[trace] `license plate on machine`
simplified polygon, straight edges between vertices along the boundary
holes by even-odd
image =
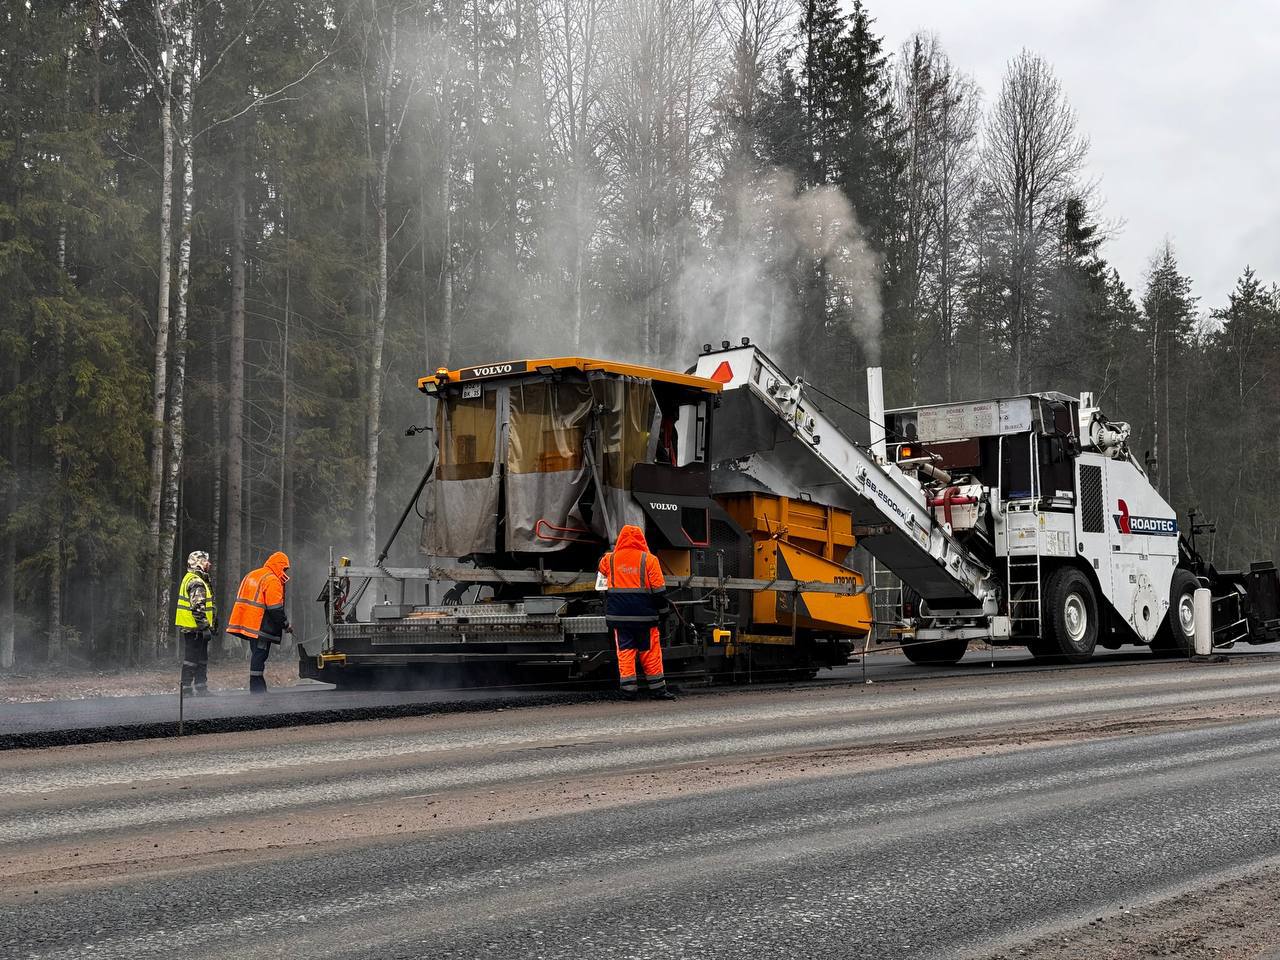
[[[462,399],[466,399],[479,398],[482,394],[482,384],[478,383],[471,383],[463,386],[461,395]]]

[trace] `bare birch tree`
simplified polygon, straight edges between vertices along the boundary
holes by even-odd
[[[183,72],[179,106],[182,171],[180,202],[180,236],[178,258],[178,286],[174,310],[173,376],[169,391],[169,412],[165,427],[168,451],[165,473],[161,533],[156,559],[158,602],[154,639],[157,652],[163,649],[171,631],[167,615],[172,583],[171,567],[179,517],[179,483],[183,462],[185,434],[185,389],[193,209],[195,128],[194,123],[194,92],[199,79],[199,63],[194,34],[194,9],[188,1],[181,6],[177,50]]]
[[[1008,300],[1006,331],[1011,350],[1015,383],[1020,391],[1030,389],[1029,353],[1039,327],[1044,276],[1052,258],[1066,201],[1074,187],[1088,149],[1088,140],[1077,133],[1077,118],[1048,62],[1025,49],[1008,64],[1001,91],[988,119],[982,157],[983,171],[997,201],[1006,241]]]
[[[440,266],[436,282],[439,298],[439,334],[433,350],[426,317],[429,304],[427,274],[428,239],[426,149],[422,156],[419,208],[423,303],[424,358],[429,369],[448,364],[452,353],[454,306],[453,180],[455,69],[454,45],[456,41],[458,0],[443,0],[438,29],[432,34],[424,31],[424,60],[434,66],[431,88],[431,121],[426,130],[427,137],[436,139],[439,166],[436,193],[440,216],[439,231]]]
[[[227,528],[224,568],[220,573],[222,608],[228,610],[236,580],[243,570],[244,555],[243,538],[245,359],[246,233],[245,182],[245,152],[243,134],[237,130],[232,175],[232,228],[230,330],[228,385],[228,422],[226,520]]]
[[[894,80],[895,107],[902,125],[901,143],[903,158],[900,205],[901,217],[897,279],[900,331],[907,341],[905,372],[910,381],[909,400],[913,403],[919,400],[920,356],[928,294],[928,268],[935,251],[936,232],[933,214],[939,150],[938,122],[945,81],[939,76],[936,43],[929,35],[917,33],[901,48]]]
[[[376,143],[373,191],[377,242],[376,295],[371,327],[371,347],[366,414],[366,469],[363,511],[364,548],[370,562],[377,556],[377,494],[381,421],[384,381],[383,357],[386,335],[389,288],[387,187],[392,156],[400,141],[405,117],[420,77],[416,69],[407,69],[401,61],[400,45],[404,40],[401,24],[409,5],[383,4],[375,0],[371,5],[368,37],[374,48],[374,63],[380,67],[375,92],[378,112],[371,116],[367,132],[370,144]]]
[[[0,585],[0,669],[12,669],[15,663],[15,645],[16,623],[15,594],[17,570],[17,552],[16,535],[9,529],[0,529],[3,542],[3,581]],[[4,474],[6,517],[11,518],[17,513],[19,500],[18,467],[20,427],[16,418],[8,425],[5,455],[8,461],[7,468]],[[11,389],[16,388],[20,380],[20,365],[15,355],[11,371],[4,371],[11,383]]]
[[[952,397],[955,354],[955,334],[960,306],[964,229],[976,185],[975,157],[979,102],[974,81],[957,72],[935,37],[918,34],[904,44],[899,57],[895,80],[895,104],[901,120],[904,157],[901,261],[903,302],[914,337],[933,342],[939,349],[946,398]],[[915,361],[911,366],[913,379],[925,366]]]
[[[176,28],[175,19],[178,3],[156,0],[154,10],[160,45],[158,68],[162,149],[157,304],[152,387],[153,391],[149,507],[149,544],[152,552],[150,576],[144,581],[148,586],[144,606],[148,626],[157,633],[164,614],[155,589],[160,568],[161,509],[165,456],[165,419],[168,394],[168,353],[169,345],[174,143],[172,108],[174,71],[176,63]]]

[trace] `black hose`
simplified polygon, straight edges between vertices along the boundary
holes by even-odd
[[[407,519],[411,511],[415,511],[418,500],[435,466],[434,458],[417,485],[410,500],[406,505],[395,527],[386,542],[374,564],[378,566],[386,559],[395,540]]]
[[[417,512],[416,507],[422,492],[436,464],[434,458],[420,480],[393,530],[375,561],[373,566],[380,566],[387,557],[394,542],[407,519],[411,511]],[[353,608],[359,604],[372,578],[365,578],[352,599],[348,602]]]

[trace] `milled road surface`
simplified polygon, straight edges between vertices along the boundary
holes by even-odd
[[[520,688],[500,687],[391,691],[340,691],[327,684],[304,682],[274,688],[265,696],[251,696],[244,690],[214,690],[212,697],[188,698],[182,706],[186,733],[224,732],[303,724],[493,709],[497,707],[582,702],[611,698],[615,694],[592,687],[540,684]],[[0,702],[0,750],[177,735],[180,704],[176,693]],[[1060,667],[1036,663],[1023,648],[972,649],[959,664],[947,667],[911,665],[900,653],[876,653],[847,666],[825,671],[806,686],[866,680],[877,683],[930,681],[945,677],[975,676],[993,668],[1001,673],[1061,671]],[[1091,663],[1071,669],[1100,670],[1134,664],[1158,663],[1145,648],[1127,647],[1117,651],[1099,651]],[[1235,660],[1280,655],[1280,644],[1243,647],[1231,654]]]
[[[1133,956],[1270,958],[1280,861],[1280,660],[1257,657],[1223,664],[1138,663],[1101,670],[969,674],[924,682],[708,693],[670,704],[591,703],[0,753],[0,957],[790,957]]]

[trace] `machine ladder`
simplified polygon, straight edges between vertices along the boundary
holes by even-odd
[[[903,617],[903,598],[902,581],[889,569],[877,561],[872,557],[872,592],[873,639],[877,642],[885,642],[893,639],[891,630]]]
[[[1041,590],[1042,578],[1041,556],[1038,549],[1033,555],[1010,555],[1006,557],[1007,566],[1008,602],[1011,632],[1015,636],[1022,636],[1040,639],[1042,624]]]

